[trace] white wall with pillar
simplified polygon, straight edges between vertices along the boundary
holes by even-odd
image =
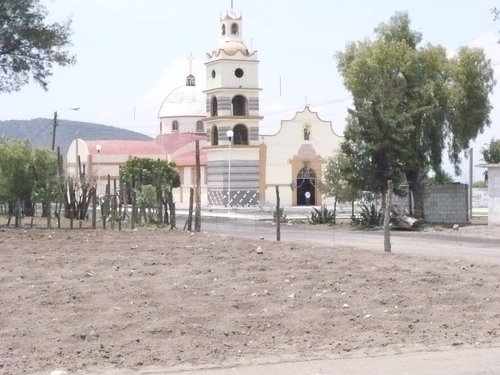
[[[488,197],[489,195],[488,204],[488,225],[496,226],[500,226],[500,164],[491,164],[487,166],[488,176]]]

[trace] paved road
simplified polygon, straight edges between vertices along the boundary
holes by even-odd
[[[396,254],[404,254],[421,255],[433,257],[443,257],[463,260],[469,262],[475,262],[500,264],[500,228],[498,228],[498,236],[492,229],[485,226],[476,226],[455,231],[437,232],[423,232],[391,231],[391,242],[392,252]],[[281,240],[301,243],[341,247],[350,247],[383,252],[384,246],[383,232],[379,231],[352,230],[348,228],[304,225],[291,225],[283,224],[281,228]],[[205,217],[202,222],[202,230],[256,239],[263,237],[268,240],[276,240],[276,229],[274,223],[258,220],[215,216],[213,217]]]

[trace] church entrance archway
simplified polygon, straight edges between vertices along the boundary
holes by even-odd
[[[297,206],[312,206],[316,204],[316,196],[315,192],[316,188],[316,175],[313,169],[306,165],[303,169],[300,170],[296,178],[296,182]]]

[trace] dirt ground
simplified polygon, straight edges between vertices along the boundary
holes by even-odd
[[[424,349],[457,348],[469,346],[486,347],[500,344],[500,266],[354,250],[347,248],[309,247],[260,240],[252,241],[214,234],[145,229],[134,231],[9,229],[0,227],[0,374],[49,374],[55,369],[63,369],[72,375],[115,368],[139,369],[154,366],[174,368],[255,363],[263,361],[299,360],[368,353],[372,354]]]

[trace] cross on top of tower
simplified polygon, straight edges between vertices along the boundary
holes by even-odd
[[[193,55],[192,54],[191,52],[190,54],[187,58],[189,61],[189,73],[191,76],[192,72],[192,63],[194,59]]]
[[[192,73],[192,63],[194,59],[194,57],[191,52],[190,54],[187,58],[189,62],[189,73],[186,79],[186,86],[195,86],[195,78],[193,74]]]

